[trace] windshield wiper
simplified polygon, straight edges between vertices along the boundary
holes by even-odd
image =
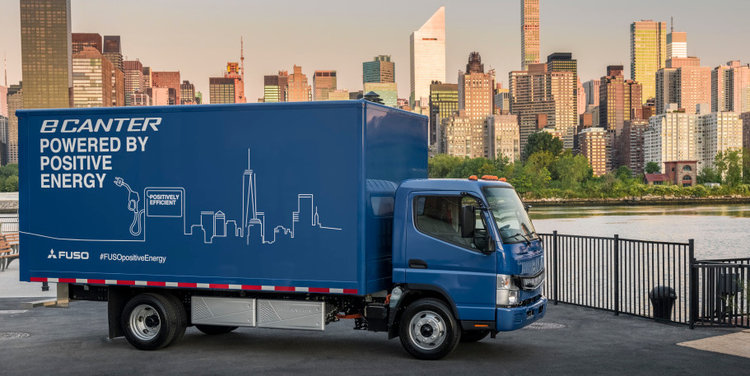
[[[528,246],[531,242],[531,241],[527,236],[520,232],[513,235],[509,236],[509,238],[514,238],[519,236],[523,239]]]
[[[523,223],[521,223],[521,226],[528,236],[529,239],[534,238],[534,237],[536,234],[538,238],[538,234],[534,231],[530,231],[527,225]]]

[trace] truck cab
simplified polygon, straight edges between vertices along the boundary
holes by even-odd
[[[394,208],[393,262],[393,290],[391,294],[391,336],[399,335],[405,348],[414,355],[423,358],[437,357],[459,342],[472,342],[498,332],[519,329],[543,317],[546,310],[547,299],[542,296],[544,265],[541,240],[528,217],[526,208],[511,185],[494,176],[472,177],[468,179],[418,179],[405,181],[397,189]]]

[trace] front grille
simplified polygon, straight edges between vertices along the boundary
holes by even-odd
[[[516,281],[516,285],[521,289],[526,290],[534,290],[538,288],[543,284],[545,277],[544,269],[534,276],[530,277],[518,276]]]

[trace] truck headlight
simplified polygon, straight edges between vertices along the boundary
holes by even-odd
[[[502,307],[513,306],[519,304],[519,290],[513,281],[512,276],[499,274],[497,276],[497,281],[496,302],[497,306],[504,306]]]

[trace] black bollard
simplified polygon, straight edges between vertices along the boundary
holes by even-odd
[[[676,294],[673,288],[666,286],[655,286],[649,293],[649,299],[653,308],[653,315],[655,319],[669,321],[671,317],[671,312],[676,298]]]

